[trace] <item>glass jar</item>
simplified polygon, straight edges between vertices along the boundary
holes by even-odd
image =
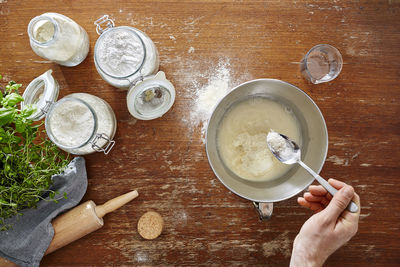
[[[56,13],[45,13],[32,19],[28,26],[28,33],[30,40],[30,44],[34,52],[39,56],[64,66],[75,66],[81,63],[87,56],[89,49],[89,40],[88,35],[84,29],[73,20],[63,15]]]
[[[56,101],[59,90],[58,84],[51,74],[53,70],[50,70],[33,80],[26,89],[23,95],[24,101],[21,105],[30,104],[36,104],[38,110],[28,119],[39,120],[45,117],[45,127],[50,140],[60,148],[70,153],[78,155],[84,155],[96,152],[103,152],[107,155],[116,143],[113,139],[115,134],[117,124],[115,115],[112,109],[106,101],[96,96],[85,93],[75,93],[68,95],[57,101]]]
[[[144,32],[132,27],[124,26],[114,27],[114,22],[110,19],[108,15],[105,15],[95,22],[97,32],[100,36],[96,42],[94,54],[94,60],[96,68],[101,77],[112,86],[124,89],[127,89],[138,80],[144,79],[143,77],[156,74],[159,68],[159,57],[157,49],[153,42]]]
[[[130,114],[136,118],[142,120],[150,120],[158,118],[165,114],[173,105],[175,98],[175,89],[172,83],[166,79],[165,73],[160,70],[157,74],[145,77],[141,80],[131,86],[128,92],[127,99],[127,104]]]

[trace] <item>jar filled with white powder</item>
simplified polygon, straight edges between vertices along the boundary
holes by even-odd
[[[39,56],[64,66],[75,66],[81,63],[87,56],[89,49],[89,39],[85,30],[73,20],[63,15],[56,13],[45,13],[32,19],[28,26],[28,33],[30,40],[30,44],[34,52]]]
[[[100,36],[95,45],[94,59],[96,68],[99,73],[104,80],[113,86],[124,89],[129,89],[127,97],[127,103],[129,112],[136,118],[142,120],[150,120],[160,117],[168,111],[173,105],[175,98],[175,89],[171,82],[166,79],[164,71],[158,71],[159,65],[159,57],[156,46],[146,34],[136,28],[124,26],[114,27],[114,23],[107,14],[95,21],[97,32]]]
[[[94,54],[94,60],[97,71],[104,80],[113,86],[124,89],[129,89],[132,85],[137,83],[137,81],[142,80],[147,76],[156,74],[159,68],[159,57],[157,49],[153,42],[144,32],[132,27],[124,26],[114,27],[114,22],[110,19],[108,15],[105,15],[95,22],[97,32],[100,36],[96,42]]]
[[[76,93],[68,95],[56,102],[59,89],[56,80],[51,76],[52,71],[50,70],[33,80],[26,89],[23,95],[24,101],[21,105],[30,104],[36,104],[37,109],[35,113],[31,115],[30,119],[35,120],[39,120],[45,117],[45,127],[50,140],[60,148],[72,154],[81,155],[89,154],[95,152],[103,152],[107,155],[116,143],[113,139],[115,134],[117,124],[115,115],[112,109],[106,101],[96,96],[85,93]]]

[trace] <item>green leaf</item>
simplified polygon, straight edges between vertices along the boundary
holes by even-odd
[[[17,91],[22,85],[23,84],[18,84],[14,83],[11,87],[11,89]]]
[[[63,195],[64,199],[68,199],[67,194],[65,191]]]
[[[0,127],[0,138],[4,138],[3,139],[7,137],[7,135],[3,127]]]
[[[24,106],[21,112],[21,115],[26,118],[27,118],[33,114],[37,109],[36,105],[29,104]]]
[[[25,132],[26,126],[26,125],[23,120],[17,120],[15,123],[15,128],[17,132],[21,133]]]
[[[9,172],[11,168],[12,167],[8,164],[6,164],[4,168],[5,173],[6,172]]]
[[[18,103],[24,100],[19,94],[15,93],[11,93],[3,98],[2,101],[3,106],[6,106],[13,107]]]
[[[11,81],[7,84],[9,85],[6,85],[6,92],[10,94],[14,91],[18,91],[18,90],[22,85],[23,84],[18,84],[13,81]]]
[[[3,201],[5,200],[0,199],[0,204],[5,205],[9,205],[9,202]]]
[[[13,120],[16,113],[15,109],[11,107],[4,107],[0,108],[0,126],[1,126],[5,125],[9,123]]]
[[[10,143],[16,144],[20,144],[22,140],[21,138],[17,136],[12,136],[14,137],[10,138],[9,137]]]

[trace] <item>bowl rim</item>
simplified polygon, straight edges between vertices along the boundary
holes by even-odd
[[[222,101],[229,95],[239,88],[247,84],[252,83],[259,81],[272,81],[286,84],[293,87],[308,98],[314,106],[322,119],[323,129],[324,127],[326,138],[326,148],[324,153],[323,158],[322,164],[318,170],[314,170],[318,175],[323,167],[325,163],[327,157],[329,145],[329,139],[327,127],[324,117],[319,107],[309,95],[301,89],[294,85],[288,82],[283,81],[278,79],[268,78],[259,78],[242,83],[236,86],[227,94],[221,99],[218,102],[214,107],[210,117],[207,122],[207,127],[205,135],[205,147],[208,160],[210,166],[214,174],[225,187],[232,192],[237,195],[243,198],[254,202],[267,203],[277,202],[289,199],[298,194],[310,186],[314,182],[315,178],[310,179],[310,182],[307,183],[304,188],[294,193],[284,197],[272,200],[258,199],[253,198],[249,197],[237,192],[233,189],[228,186],[219,176],[215,170],[213,165],[211,162],[207,142],[210,122],[213,115],[216,110]]]

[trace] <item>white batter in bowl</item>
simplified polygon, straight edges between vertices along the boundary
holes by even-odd
[[[261,96],[256,96],[245,99],[234,104],[226,113],[219,126],[217,140],[218,150],[223,161],[227,167],[240,177],[252,181],[269,181],[283,176],[293,166],[283,164],[275,158],[268,148],[266,141],[267,134],[271,129],[289,136],[298,143],[301,144],[301,134],[299,122],[290,108],[280,103]]]

